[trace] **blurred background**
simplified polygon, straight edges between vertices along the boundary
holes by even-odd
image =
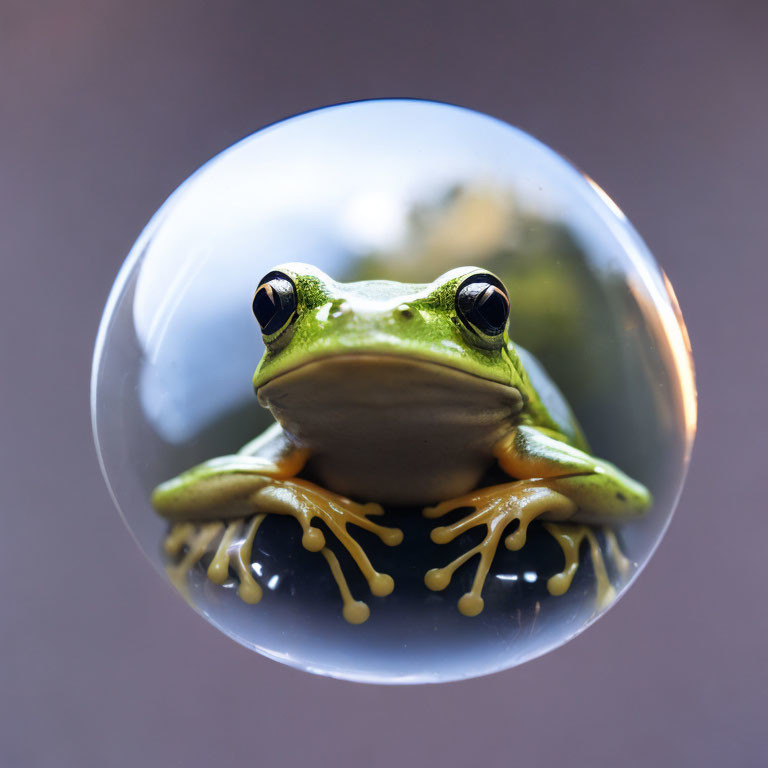
[[[764,301],[765,177],[768,171],[767,10],[761,3],[598,3],[274,2],[0,2],[0,439],[4,529],[0,542],[3,619],[0,624],[0,766],[189,766],[251,762],[261,765],[465,765],[482,760],[537,766],[568,759],[573,765],[764,765],[768,755],[762,731],[768,696],[764,476],[767,364],[762,349],[768,324]],[[549,656],[493,677],[431,687],[375,687],[319,678],[273,663],[238,646],[199,618],[149,568],[112,506],[92,448],[88,400],[90,361],[98,321],[117,269],[146,221],[174,188],[213,154],[274,120],[326,104],[387,95],[446,100],[494,115],[533,134],[589,173],[627,213],[674,284],[692,341],[700,395],[700,426],[689,479],[673,524],[653,560],[621,603],[587,632]]]

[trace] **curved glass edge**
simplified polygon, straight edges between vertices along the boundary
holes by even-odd
[[[595,193],[595,198],[587,197],[594,209],[619,242],[637,270],[645,278],[643,282],[650,292],[654,307],[658,311],[665,331],[673,342],[671,351],[680,383],[684,417],[685,449],[680,476],[667,517],[647,556],[618,591],[612,602],[571,633],[538,649],[523,662],[503,664],[457,676],[393,676],[381,677],[317,668],[258,646],[243,638],[233,634],[194,603],[186,603],[196,612],[237,643],[270,659],[303,671],[345,681],[390,685],[434,684],[472,679],[501,672],[540,657],[563,646],[586,630],[618,603],[653,557],[671,522],[679,502],[688,472],[696,430],[697,412],[695,374],[689,336],[671,283],[640,236],[619,207],[601,187],[566,158],[560,156],[563,162],[587,183]],[[130,526],[118,501],[107,472],[100,441],[96,403],[100,365],[113,311],[123,297],[132,272],[161,223],[180,199],[191,182],[224,156],[288,122],[299,121],[317,112],[383,102],[412,102],[459,110],[499,124],[533,142],[555,156],[559,153],[531,135],[499,118],[445,101],[396,98],[353,100],[319,107],[275,121],[242,138],[213,156],[182,182],[162,204],[146,225],[121,265],[104,307],[95,340],[90,380],[90,405],[93,440],[101,472],[113,502],[136,544],[168,586],[172,586],[162,570],[144,551]]]

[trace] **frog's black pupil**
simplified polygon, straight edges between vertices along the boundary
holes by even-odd
[[[477,300],[475,306],[477,312],[486,320],[487,324],[490,328],[495,328],[502,329],[506,323],[508,311],[508,303],[505,296],[494,286],[489,286]]]
[[[279,303],[272,287],[268,284],[261,287],[257,292],[254,299],[253,308],[254,314],[260,325],[263,326],[267,325],[279,308]]]
[[[264,335],[270,335],[278,331],[293,317],[296,307],[296,294],[292,282],[280,273],[270,273],[261,282],[254,297],[252,306],[254,315],[258,321]]]
[[[509,300],[503,285],[498,279],[491,275],[478,274],[470,277],[460,286],[456,299],[456,304],[459,316],[469,328],[489,336],[497,336],[502,333],[506,325],[509,314]]]

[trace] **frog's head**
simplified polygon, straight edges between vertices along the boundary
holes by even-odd
[[[290,263],[278,266],[259,282],[253,301],[253,312],[261,327],[266,349],[254,375],[253,383],[256,390],[287,373],[319,361],[364,355],[368,358],[410,360],[442,366],[476,377],[520,389],[521,382],[519,361],[511,350],[506,328],[509,312],[509,296],[501,280],[487,271],[474,267],[461,267],[445,273],[429,284],[407,284],[384,280],[338,283],[310,264]]]

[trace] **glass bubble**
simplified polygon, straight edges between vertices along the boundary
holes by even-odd
[[[410,100],[378,100],[328,107],[269,126],[215,157],[180,186],[150,221],[123,265],[107,302],[96,343],[92,382],[92,416],[97,453],[114,501],[142,550],[162,575],[171,564],[162,547],[169,528],[149,504],[155,485],[206,459],[234,452],[271,424],[271,415],[256,403],[251,376],[264,348],[250,306],[259,279],[277,264],[292,261],[311,262],[337,280],[384,279],[426,283],[455,266],[470,264],[490,269],[504,280],[511,296],[510,336],[536,356],[571,404],[596,455],[610,460],[652,490],[654,507],[640,519],[614,529],[624,557],[607,558],[608,575],[620,596],[647,562],[668,525],[683,482],[696,424],[695,383],[684,326],[669,282],[622,213],[600,188],[551,150],[519,130],[483,114],[445,104]],[[253,545],[251,572],[264,594],[257,606],[239,600],[234,577],[217,586],[207,578],[205,558],[185,575],[186,597],[197,612],[236,641],[271,658],[319,674],[368,682],[413,683],[462,679],[506,669],[554,649],[587,627],[612,601],[597,602],[594,562],[584,553],[570,589],[559,597],[548,592],[547,580],[563,568],[563,553],[539,523],[531,524],[527,546],[517,552],[499,548],[483,590],[485,611],[472,618],[458,612],[457,601],[470,587],[475,569],[466,563],[443,592],[432,592],[424,586],[424,574],[476,544],[478,531],[467,533],[461,546],[437,546],[428,538],[433,523],[415,509],[386,511],[406,535],[401,546],[386,547],[359,531],[378,569],[393,575],[397,588],[387,597],[371,597],[362,578],[350,571],[349,588],[370,606],[370,619],[356,626],[343,620],[339,592],[323,557],[302,548],[300,527],[289,517],[267,516]],[[605,552],[613,542],[596,532]]]

